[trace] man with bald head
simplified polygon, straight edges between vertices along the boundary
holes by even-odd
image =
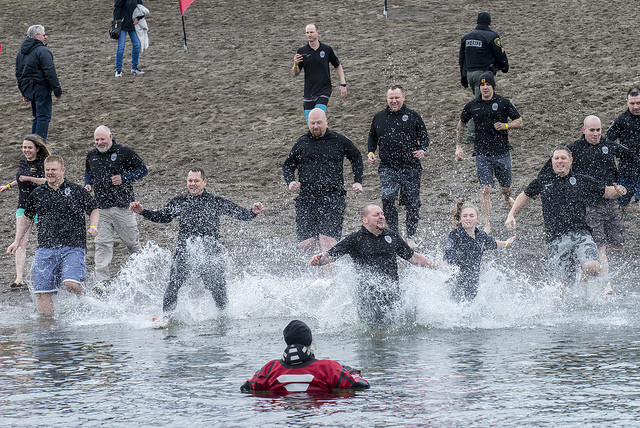
[[[584,119],[582,127],[582,137],[568,146],[574,156],[573,171],[579,174],[588,175],[606,186],[612,186],[619,183],[619,175],[615,157],[619,157],[626,152],[620,145],[602,137],[602,130],[601,121],[596,115],[589,115]],[[605,283],[605,294],[613,291],[608,279],[608,273],[609,269],[606,251],[608,247],[621,247],[624,242],[624,225],[620,205],[618,199],[609,199],[599,196],[587,201],[586,212],[586,220],[598,249],[601,266],[600,275]]]
[[[361,154],[352,142],[343,135],[328,129],[328,121],[324,111],[317,108],[310,111],[308,124],[309,132],[299,138],[291,150],[283,165],[283,176],[290,192],[300,192],[296,200],[296,230],[300,248],[311,253],[326,250],[335,244],[342,234],[343,215],[346,207],[343,172],[343,165],[345,157],[350,161],[354,180],[352,187],[354,193],[362,193],[363,163]],[[298,176],[296,180],[295,173],[296,169]]]
[[[88,152],[86,159],[85,187],[88,192],[93,191],[100,213],[99,233],[95,239],[95,282],[99,286],[98,290],[104,291],[101,287],[110,280],[109,267],[113,257],[114,236],[117,234],[128,249],[130,253],[140,250],[139,234],[135,214],[128,209],[131,202],[135,201],[132,183],[147,175],[148,171],[143,161],[133,149],[116,143],[108,127],[102,125],[97,127],[94,133],[95,148]]]
[[[357,291],[360,312],[366,322],[377,324],[383,323],[387,320],[391,310],[401,304],[402,294],[399,284],[397,257],[401,257],[414,265],[438,270],[439,265],[413,250],[401,237],[398,232],[386,227],[384,211],[377,205],[369,204],[362,207],[361,212],[362,227],[358,231],[351,234],[326,251],[314,255],[309,262],[314,266],[325,265],[346,254],[350,255],[356,267],[359,279]]]

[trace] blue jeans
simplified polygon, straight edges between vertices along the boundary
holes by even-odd
[[[122,71],[123,58],[126,38],[128,33],[132,43],[132,58],[131,69],[137,69],[139,60],[140,42],[138,37],[135,31],[121,31],[120,36],[118,40],[117,52],[116,57],[116,70]]]
[[[48,129],[52,114],[52,104],[51,89],[46,86],[37,84],[31,89],[25,91],[26,98],[30,100],[32,109],[33,118],[31,132],[41,136],[46,141],[48,133]]]

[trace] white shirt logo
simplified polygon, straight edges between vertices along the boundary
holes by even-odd
[[[307,390],[311,382],[314,378],[314,376],[310,374],[285,374],[277,377],[277,381],[284,385],[285,389],[290,392],[302,392]]]
[[[497,103],[493,103],[492,105],[492,109],[493,111],[497,111],[498,109],[498,105]]]
[[[575,185],[577,181],[575,177],[570,177],[569,181],[571,185]]]
[[[603,146],[602,148],[602,152],[605,154],[608,154],[609,150],[607,146]]]
[[[111,157],[111,161],[115,161],[117,159],[117,155],[116,153],[112,153]]]
[[[402,121],[406,122],[408,119],[408,114],[407,116],[406,114],[402,116]]]
[[[387,243],[391,244],[392,242],[392,240],[391,236],[387,235],[384,238]]]
[[[322,58],[324,58],[326,54],[325,53],[324,51],[320,51],[319,56]]]
[[[71,188],[67,187],[64,192],[65,195],[68,196],[71,194]]]

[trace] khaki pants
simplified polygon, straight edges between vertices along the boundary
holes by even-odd
[[[109,266],[113,257],[113,253],[114,235],[117,234],[128,249],[130,253],[134,253],[141,248],[139,240],[139,232],[137,227],[136,214],[126,208],[114,207],[99,210],[100,215],[98,227],[98,234],[95,239],[95,279],[96,283],[104,282],[110,280]]]

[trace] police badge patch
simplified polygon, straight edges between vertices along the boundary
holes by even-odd
[[[390,244],[392,243],[392,239],[391,236],[387,235],[385,237],[385,241]]]
[[[112,153],[111,157],[111,161],[115,161],[117,159],[117,155],[116,153]]]
[[[602,152],[605,154],[608,154],[609,152],[609,150],[607,146],[603,146],[602,148]]]
[[[326,57],[325,56],[325,52],[324,51],[320,51],[319,56],[322,58]]]
[[[497,103],[493,103],[492,105],[492,109],[493,111],[497,111],[498,109],[498,105]]]
[[[575,177],[570,177],[569,181],[571,185],[576,185],[577,180],[576,179]]]
[[[67,189],[66,187],[64,193],[66,196],[70,196],[71,192],[71,188],[67,187]]]
[[[408,119],[408,115],[406,114],[402,116],[402,121],[406,122]]]

